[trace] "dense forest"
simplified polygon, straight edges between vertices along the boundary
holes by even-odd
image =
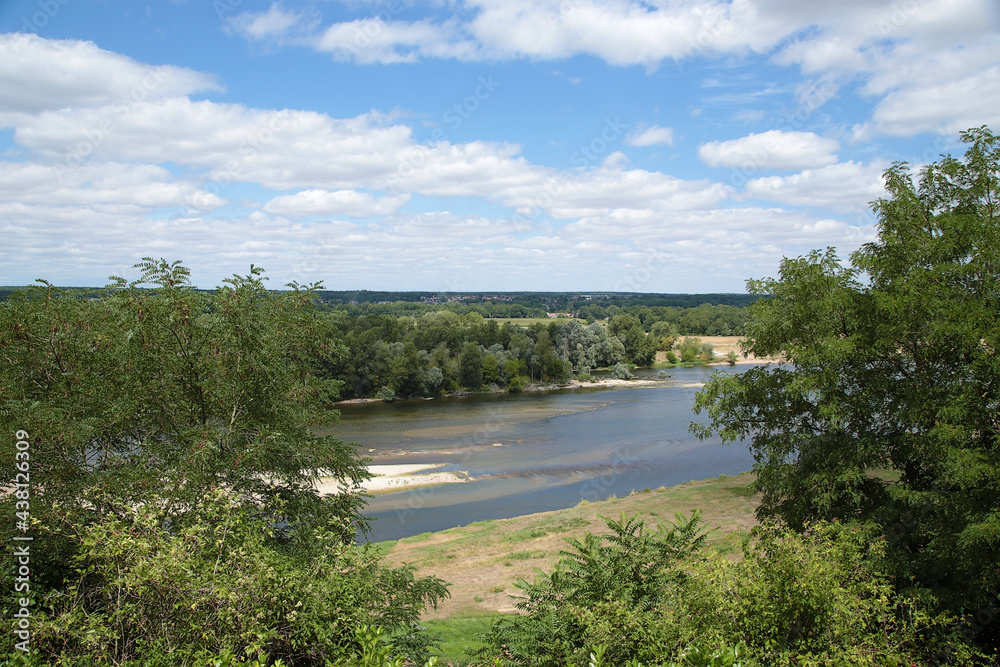
[[[436,663],[420,614],[449,594],[445,580],[386,564],[378,547],[367,543],[362,481],[371,475],[355,446],[312,430],[332,417],[330,406],[354,380],[367,392],[385,380],[405,392],[450,381],[473,387],[508,368],[510,378],[559,376],[616,358],[636,361],[658,337],[674,337],[674,323],[617,311],[606,323],[548,322],[521,328],[467,312],[350,315],[342,309],[321,310],[316,285],[269,292],[258,266],[211,292],[195,291],[182,264],[144,259],[134,281],[117,278],[95,299],[43,283],[14,294],[0,308],[0,419],[7,438],[0,460],[12,480],[0,501],[2,537],[14,556],[0,572],[2,614],[7,623],[0,650],[13,664],[254,667],[273,665],[385,667]],[[634,517],[607,518],[605,534],[571,537],[556,569],[519,583],[518,614],[498,618],[481,637],[469,664],[501,667],[995,666],[1000,658],[1000,315],[1000,139],[984,127],[962,134],[969,147],[963,160],[947,157],[922,169],[916,182],[906,164],[897,163],[884,174],[889,197],[875,202],[879,235],[843,262],[832,248],[782,260],[778,277],[749,282],[749,293],[762,296],[746,308],[747,350],[788,361],[715,377],[699,393],[694,407],[709,418],[690,427],[698,436],[747,441],[754,456],[759,527],[744,540],[737,558],[707,550],[698,511],[655,526]],[[313,484],[329,475],[340,481],[339,492],[320,496]]]
[[[330,316],[345,351],[325,369],[331,376],[343,381],[345,397],[368,397],[382,393],[400,397],[428,396],[492,386],[518,392],[530,382],[561,382],[572,376],[587,377],[592,369],[613,367],[622,363],[640,366],[651,366],[659,349],[671,352],[676,343],[682,360],[692,362],[701,352],[696,344],[694,353],[685,348],[679,334],[696,334],[722,323],[726,331],[742,327],[743,315],[738,307],[704,305],[689,309],[638,306],[639,316],[624,312],[615,313],[609,320],[584,324],[574,319],[538,321],[525,325],[484,318],[475,311],[461,315],[449,310],[430,311],[418,317],[386,315],[349,315],[338,313]]]
[[[561,383],[571,377],[588,377],[592,370],[625,365],[650,366],[658,350],[670,352],[671,362],[694,362],[710,358],[711,350],[689,339],[699,336],[736,335],[743,333],[746,311],[739,303],[753,303],[759,296],[739,295],[590,295],[586,298],[560,293],[477,294],[433,295],[416,292],[333,292],[314,290],[310,292],[315,310],[328,329],[330,357],[318,372],[341,383],[341,398],[412,398],[486,389],[520,391],[530,383]],[[66,289],[65,294],[85,299],[100,297],[99,289]],[[571,307],[571,312],[546,310],[555,307]],[[681,305],[660,305],[663,301]]]

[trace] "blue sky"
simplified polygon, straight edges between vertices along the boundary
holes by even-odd
[[[919,166],[946,152],[961,153],[958,131],[983,124],[1000,129],[1000,5],[990,0],[847,0],[833,4],[792,0],[604,0],[511,0],[258,2],[251,0],[38,0],[0,2],[0,284],[26,284],[38,277],[66,285],[104,285],[109,275],[135,276],[130,266],[146,255],[185,262],[198,286],[211,287],[254,264],[266,268],[273,287],[321,280],[328,289],[741,292],[747,279],[775,275],[781,258],[835,245],[843,257],[875,236],[867,203],[883,194],[880,175],[895,159]]]

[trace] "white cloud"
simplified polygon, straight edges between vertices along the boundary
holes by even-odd
[[[0,34],[0,125],[11,124],[15,114],[113,105],[125,108],[139,101],[161,99],[203,91],[221,89],[213,76],[178,67],[144,65],[124,56],[103,50],[90,42],[70,40],[47,40],[32,34]]]
[[[709,142],[699,146],[698,157],[709,167],[725,167],[739,169],[752,173],[758,170],[791,170],[822,166],[836,162],[837,158],[835,153],[840,147],[836,140],[821,137],[811,132],[771,130],[763,133],[753,133],[739,139]]]
[[[882,173],[889,164],[883,163],[863,164],[849,161],[817,169],[809,169],[796,174],[781,177],[777,176],[754,179],[747,183],[745,189],[748,196],[796,206],[802,205],[823,208],[843,212],[866,211],[870,202],[887,194],[882,181]]]
[[[159,166],[116,163],[89,163],[73,169],[51,164],[0,161],[0,200],[35,206],[84,208],[105,207],[109,206],[140,213],[162,208],[189,207],[202,211],[212,210],[227,204],[224,199],[189,182],[179,182],[165,169]]]
[[[313,189],[302,191],[292,195],[285,195],[274,198],[262,208],[269,213],[294,217],[305,216],[329,216],[344,215],[355,218],[365,218],[389,215],[395,212],[409,201],[411,195],[405,194],[393,197],[385,197],[377,198],[370,194],[353,190],[343,190],[331,191]]]
[[[920,105],[907,106],[911,95],[919,101],[921,91],[940,87],[944,92],[952,81],[971,83],[994,76],[1000,59],[996,30],[1000,20],[1000,6],[993,0],[915,0],[903,3],[892,0],[846,0],[836,3],[803,3],[799,0],[648,2],[634,0],[461,0],[451,4],[452,16],[444,21],[430,17],[404,22],[392,12],[303,31],[302,22],[273,5],[266,13],[247,13],[233,20],[250,39],[296,37],[295,41],[345,61],[361,63],[409,63],[430,59],[454,59],[467,62],[565,59],[581,55],[594,56],[616,66],[640,65],[652,70],[669,61],[740,56],[750,53],[770,55],[777,64],[798,67],[803,73],[835,89],[860,82],[860,90],[884,98],[881,116],[863,129],[869,135],[874,132],[906,136],[943,127],[969,126],[970,118],[992,123],[992,114],[937,111],[935,104],[924,114]],[[991,89],[978,106],[995,110],[1000,102]],[[893,126],[896,105],[907,108],[910,117]]]
[[[435,24],[429,21],[405,22],[386,22],[379,19],[371,18],[333,24],[311,42],[317,50],[332,54],[336,59],[356,62],[361,64],[414,62],[426,58],[453,58],[463,60],[478,60],[478,46],[462,37],[454,21],[443,24]]]
[[[662,144],[672,146],[674,142],[673,130],[670,128],[664,128],[653,125],[647,129],[635,131],[629,134],[626,138],[625,143],[632,146],[641,147]]]
[[[601,168],[589,171],[550,173],[519,187],[512,187],[500,193],[497,198],[521,215],[534,216],[543,211],[556,220],[566,220],[584,216],[607,215],[614,211],[635,210],[655,211],[660,215],[686,210],[709,209],[733,193],[730,187],[707,180],[685,180],[661,173],[635,169],[625,170]]]
[[[229,28],[254,41],[284,41],[290,34],[303,30],[305,26],[305,20],[303,15],[284,11],[275,2],[266,12],[256,13],[244,13],[231,18],[226,22]]]
[[[176,98],[137,104],[125,111],[113,106],[59,113],[45,112],[23,120],[15,132],[19,144],[68,166],[94,159],[151,163],[171,162],[191,168],[212,170],[209,178],[224,185],[232,181],[254,181],[272,189],[382,187],[386,177],[400,166],[400,152],[412,145],[409,126],[386,124],[380,114],[372,113],[349,119],[336,119],[314,112],[253,109],[238,105]]]
[[[943,134],[954,134],[962,130],[986,124],[995,127],[1000,124],[1000,64],[971,76],[892,91],[878,103],[870,121],[856,127],[854,132],[855,140],[869,139],[876,134],[910,136],[923,132],[937,132]]]
[[[607,156],[602,162],[600,166],[604,169],[613,170],[619,170],[624,168],[630,161],[624,153],[620,151],[615,151]]]
[[[389,269],[405,264],[410,286],[457,289],[454,276],[509,276],[511,256],[519,257],[515,288],[534,288],[532,275],[569,276],[565,289],[580,289],[578,267],[586,261],[595,287],[615,285],[623,262],[642,262],[644,245],[666,246],[676,259],[648,289],[667,290],[686,274],[711,264],[713,280],[725,275],[730,289],[746,276],[770,272],[778,256],[833,244],[845,251],[872,238],[870,223],[853,215],[881,193],[881,163],[836,162],[839,143],[810,132],[769,132],[701,146],[703,162],[724,166],[804,170],[789,176],[753,179],[740,191],[710,179],[686,179],[656,171],[626,169],[628,157],[616,150],[580,169],[562,171],[527,160],[518,144],[493,141],[419,143],[401,119],[374,111],[346,119],[315,112],[255,108],[186,97],[216,85],[211,77],[182,68],[154,68],[163,84],[140,99],[126,98],[151,68],[88,44],[14,36],[0,41],[31,76],[0,58],[0,92],[30,84],[27,98],[9,94],[15,148],[0,160],[0,228],[6,253],[0,259],[0,282],[16,257],[57,268],[44,277],[59,281],[63,265],[76,267],[72,280],[94,284],[150,253],[211,268],[220,277],[245,270],[250,261],[267,266],[277,286],[290,279],[326,279],[340,287],[398,287],[399,273]],[[983,114],[996,93],[990,80],[957,76],[947,88],[935,83],[924,97],[914,83],[895,87],[880,69],[866,80],[882,101],[873,117],[873,132],[916,132],[933,118],[937,125]],[[381,22],[366,57],[373,62],[433,57],[478,58],[497,52],[504,24],[491,42],[480,37],[495,28],[470,22],[427,22]],[[575,9],[548,22],[554,6],[482,1],[481,15],[496,14],[512,25],[535,18],[546,22],[533,30],[608,36],[609,43],[588,42],[596,54],[602,48],[627,61],[628,49],[613,24],[602,34],[593,22],[616,11],[623,26],[641,18],[637,5],[621,0],[599,6],[576,2]],[[734,21],[758,21],[788,35],[800,23],[791,4],[790,17],[779,17],[773,1],[754,7],[741,2],[703,7],[724,30]],[[274,41],[303,28],[274,6],[245,25],[243,33]],[[628,146],[672,145],[672,129],[652,125],[626,137]],[[958,105],[950,112],[932,96],[953,99],[977,86],[987,101]],[[935,78],[967,71],[962,63],[939,52]],[[766,48],[769,38],[763,29],[740,36],[746,48]],[[491,214],[449,214],[453,198],[469,198],[458,206],[480,206]],[[58,63],[66,56],[81,82],[97,82],[91,89],[61,75]],[[987,48],[975,48],[975,66],[995,77]],[[573,43],[558,40],[553,45],[528,47],[572,53]],[[774,207],[738,205],[740,197],[774,202]],[[241,201],[248,213],[226,208],[227,196]],[[736,48],[707,41],[707,51]],[[906,116],[908,106],[919,107],[921,116]],[[369,281],[384,269],[381,286]],[[692,290],[689,279],[674,291]],[[350,220],[311,220],[342,215]],[[669,12],[693,11],[695,3]]]

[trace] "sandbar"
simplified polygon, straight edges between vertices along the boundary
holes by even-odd
[[[423,472],[443,466],[445,463],[425,463],[423,464],[385,464],[368,466],[369,471],[376,476],[362,482],[361,487],[368,491],[403,491],[421,486],[463,482],[469,481],[467,473],[459,472]],[[321,478],[316,486],[317,490],[322,494],[339,492],[339,483],[336,478]]]

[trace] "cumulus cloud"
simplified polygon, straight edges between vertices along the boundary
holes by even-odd
[[[624,153],[620,151],[615,151],[607,156],[601,163],[601,168],[612,170],[618,170],[622,169],[629,164],[630,161]]]
[[[165,169],[157,165],[139,165],[109,162],[89,163],[70,170],[61,165],[32,162],[0,162],[0,201],[15,201],[21,204],[55,207],[90,208],[115,205],[137,212],[185,206],[202,211],[217,209],[227,203],[223,198],[190,182],[179,182]]]
[[[750,197],[798,206],[802,205],[829,209],[844,212],[867,210],[869,202],[886,195],[881,175],[889,164],[881,163],[864,164],[850,161],[817,169],[811,169],[787,176],[776,176],[753,179],[746,184],[745,191]]]
[[[303,14],[284,11],[275,3],[265,12],[255,13],[249,12],[240,14],[227,20],[227,27],[232,31],[236,32],[253,41],[278,42],[284,41],[290,36],[298,32],[306,30],[309,26]]]
[[[410,127],[388,123],[376,112],[342,120],[314,112],[254,109],[239,105],[175,98],[161,101],[139,103],[125,110],[112,106],[59,113],[44,112],[23,120],[15,130],[18,143],[68,166],[92,159],[127,160],[152,163],[169,162],[194,168],[211,170],[210,179],[223,184],[238,180],[250,180],[278,190],[308,187],[345,188],[369,187],[375,181],[379,188],[400,163],[399,152],[412,145]]]
[[[977,97],[973,112],[946,112],[920,104],[923,91],[939,88],[948,93],[951,82],[962,82],[955,92],[963,93],[979,80],[996,80],[995,68],[1000,66],[1000,48],[995,31],[1000,21],[1000,6],[992,0],[924,0],[909,2],[858,0],[821,4],[784,0],[759,0],[753,3],[696,0],[680,3],[649,3],[638,0],[459,0],[446,20],[433,16],[407,21],[390,9],[357,19],[303,29],[303,22],[274,6],[265,12],[243,14],[232,21],[248,39],[291,40],[345,61],[368,64],[410,63],[433,58],[474,62],[522,59],[547,60],[589,55],[616,66],[642,66],[652,70],[670,61],[762,54],[835,88],[860,81],[860,91],[883,98],[879,116],[858,130],[860,137],[884,132],[905,136],[925,131],[993,122],[1000,99],[990,87]],[[901,123],[893,124],[899,108],[909,111]],[[671,143],[664,133],[656,143]]]
[[[115,105],[123,108],[140,101],[161,99],[221,88],[213,76],[174,66],[152,66],[139,63],[127,57],[101,49],[90,42],[71,40],[47,40],[32,34],[14,33],[0,35],[0,125],[11,122],[13,114]]]
[[[923,132],[937,132],[943,134],[953,134],[965,129],[985,124],[995,126],[1000,125],[1000,64],[972,76],[919,86],[913,86],[891,92],[876,105],[871,120],[854,128],[854,139],[867,140],[878,134],[910,136]]]
[[[0,37],[0,117],[13,126],[17,156],[0,158],[0,223],[7,255],[57,268],[45,278],[99,284],[107,275],[126,273],[130,264],[149,253],[212,268],[218,277],[245,271],[250,261],[267,266],[275,283],[323,278],[340,287],[398,288],[398,274],[387,271],[380,286],[372,283],[371,266],[406,265],[411,284],[443,289],[484,289],[490,284],[454,284],[454,276],[507,275],[514,255],[520,270],[509,287],[529,290],[538,271],[554,276],[551,289],[579,289],[577,267],[588,260],[596,288],[617,284],[623,262],[642,262],[644,244],[668,247],[677,259],[648,289],[669,291],[672,281],[711,260],[719,290],[769,270],[777,256],[824,245],[848,246],[870,240],[870,224],[838,220],[830,211],[851,214],[880,194],[880,164],[836,163],[837,142],[809,132],[769,132],[701,146],[705,162],[727,167],[766,152],[758,168],[803,170],[790,176],[753,179],[742,192],[710,179],[688,179],[656,171],[625,169],[629,159],[619,150],[578,169],[561,170],[528,161],[519,144],[491,141],[417,143],[409,126],[378,111],[343,119],[317,112],[259,108],[189,98],[193,93],[218,88],[213,77],[182,68],[150,67],[86,43],[16,35]],[[383,32],[369,43],[371,62],[432,57],[475,58],[491,53],[552,49],[552,53],[575,53],[570,35],[586,35],[585,47],[620,62],[655,63],[617,33],[655,11],[622,0],[599,5],[579,2],[566,15],[547,16],[560,5],[483,1],[480,13],[467,23],[376,21]],[[274,7],[241,25],[242,34],[272,41],[303,30],[304,23]],[[558,32],[560,38],[548,46],[504,42],[502,31],[535,19],[546,21],[530,30]],[[703,5],[697,20],[716,21],[722,36],[733,21],[751,21],[746,4]],[[672,129],[653,125],[627,137],[626,145],[671,145]],[[796,19],[779,17],[772,3],[762,2],[757,21],[785,33],[796,30]],[[486,203],[491,215],[448,213],[451,197]],[[766,48],[770,38],[763,29],[740,36],[746,46]],[[239,197],[247,210],[227,207],[227,187],[239,182]],[[152,70],[161,82],[144,95],[132,96]],[[915,94],[912,89],[886,89],[886,114],[894,95]],[[772,202],[774,207],[737,205],[741,197]],[[326,29],[314,36],[335,49],[336,37]],[[722,50],[714,30],[701,48]],[[496,27],[476,23],[485,14],[503,19]],[[918,126],[898,114],[877,121]],[[10,271],[11,260],[0,257],[0,283]],[[690,40],[658,48],[687,51]],[[823,211],[789,210],[781,206],[827,208]],[[617,23],[596,25],[617,11]]]
[[[464,38],[454,20],[439,25],[427,20],[412,22],[384,22],[377,17],[333,24],[311,41],[317,50],[329,53],[336,59],[356,62],[360,64],[413,62],[429,58],[452,58],[462,60],[478,60],[479,47],[473,42]]]
[[[627,136],[625,141],[628,145],[640,147],[655,145],[660,144],[672,146],[674,142],[673,131],[671,128],[664,128],[654,125],[646,129],[642,129],[632,132]]]
[[[840,147],[836,140],[821,137],[811,132],[771,130],[763,133],[754,133],[735,140],[707,142],[699,147],[698,156],[709,167],[724,167],[742,169],[747,171],[766,170],[791,170],[822,166],[836,162],[837,158],[835,153]]]
[[[410,195],[406,194],[390,197],[376,197],[368,193],[351,190],[330,191],[315,189],[310,189],[291,195],[285,195],[274,198],[263,207],[266,212],[293,217],[308,216],[327,216],[344,215],[355,218],[365,218],[388,215],[394,213],[409,201]]]

